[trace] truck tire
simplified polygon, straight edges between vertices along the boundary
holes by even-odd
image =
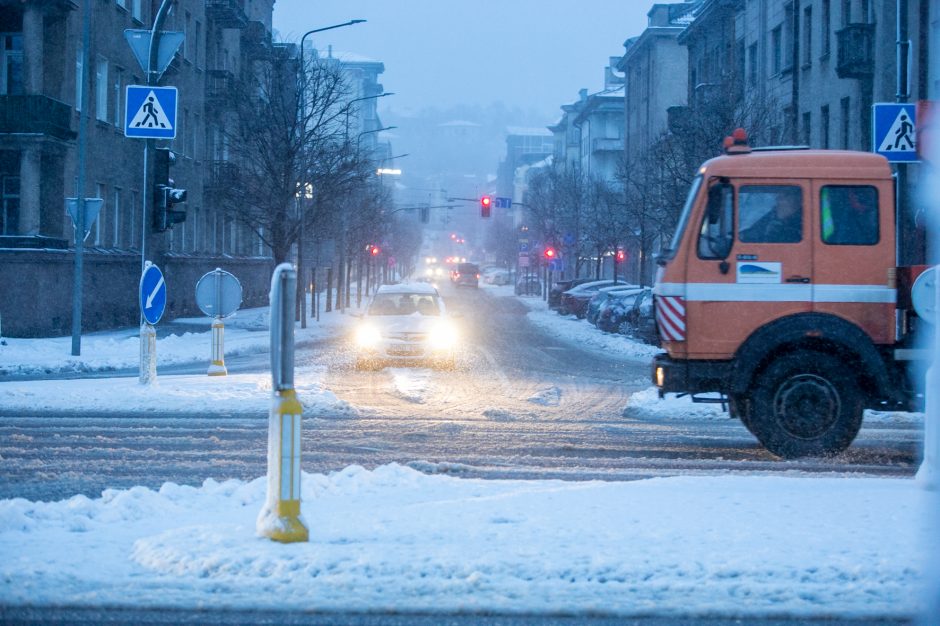
[[[750,400],[744,423],[766,449],[783,458],[832,455],[843,451],[851,444],[860,429],[863,415],[863,398],[852,368],[839,359],[830,355],[808,350],[802,350],[781,356],[772,362],[757,379]]]

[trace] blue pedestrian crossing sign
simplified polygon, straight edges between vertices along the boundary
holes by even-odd
[[[176,137],[176,124],[178,95],[176,87],[165,87],[128,85],[126,89],[125,110],[125,136],[131,138],[162,139],[172,139]]]
[[[154,325],[162,318],[166,305],[166,286],[162,272],[157,266],[148,262],[140,280],[139,297],[140,306],[143,317],[149,324]]]
[[[914,162],[919,161],[917,150],[916,127],[916,104],[877,103],[873,105],[873,151],[885,157],[891,162]]]

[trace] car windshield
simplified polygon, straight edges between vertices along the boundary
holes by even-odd
[[[435,295],[422,293],[391,293],[376,295],[368,309],[368,316],[396,316],[417,314],[423,316],[440,316],[439,298]]]

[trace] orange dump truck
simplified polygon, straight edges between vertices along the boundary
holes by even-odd
[[[654,291],[657,323],[665,353],[655,359],[652,378],[662,394],[720,392],[731,410],[770,452],[786,458],[837,453],[847,448],[858,434],[865,408],[911,410],[922,401],[911,378],[912,360],[923,356],[912,341],[918,321],[909,301],[910,284],[925,267],[896,267],[895,188],[889,163],[877,154],[847,151],[749,147],[741,129],[726,141],[726,154],[704,163],[694,180],[670,247],[661,252]]]

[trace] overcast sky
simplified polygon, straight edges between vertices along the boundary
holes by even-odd
[[[622,55],[624,40],[643,32],[652,0],[589,0],[580,4],[557,0],[316,0],[276,0],[272,25],[283,41],[297,41],[305,31],[357,19],[367,19],[365,23],[308,36],[319,49],[332,44],[334,49],[363,55],[384,62],[383,86],[397,95],[382,101],[382,110],[419,110],[427,105],[443,107],[464,103],[485,105],[499,100],[508,105],[560,115],[559,105],[575,100],[581,87],[594,91],[603,87],[603,72],[609,57]]]

